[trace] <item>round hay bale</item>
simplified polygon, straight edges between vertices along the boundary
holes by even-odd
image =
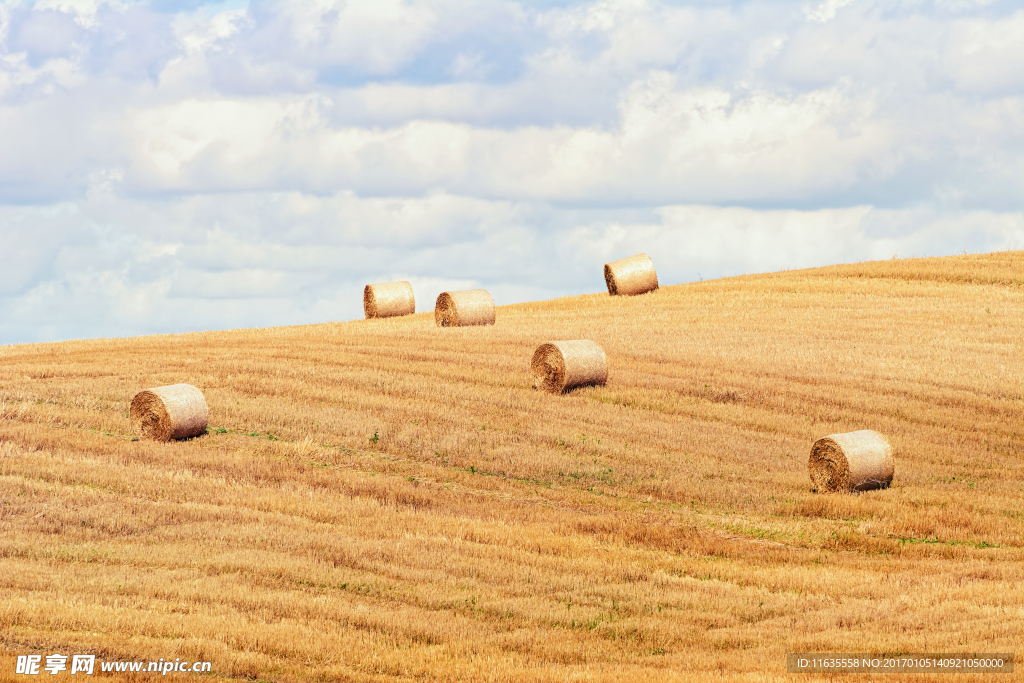
[[[598,344],[590,340],[563,340],[545,343],[536,349],[531,364],[534,388],[560,394],[577,387],[592,385],[602,385],[606,382],[608,374],[606,354]]]
[[[134,396],[130,408],[130,420],[132,431],[141,439],[165,441],[187,438],[204,433],[207,429],[209,410],[201,390],[189,384],[177,384],[143,390]]]
[[[889,487],[894,474],[894,465],[890,445],[883,435],[871,430],[862,430],[848,433],[830,435],[819,439],[813,445],[808,465],[810,477],[817,491],[835,492],[861,491]]]
[[[613,296],[622,295],[636,295],[655,290],[659,287],[657,276],[651,259],[647,254],[644,253],[608,263],[604,267],[604,274],[609,293]]]
[[[444,292],[438,296],[435,309],[435,323],[441,327],[454,327],[484,325],[494,325],[496,318],[495,308],[493,300],[487,291],[482,289],[460,291]]]
[[[365,317],[368,319],[401,316],[415,313],[415,301],[414,294],[411,284],[407,281],[370,284],[365,286],[363,296]]]

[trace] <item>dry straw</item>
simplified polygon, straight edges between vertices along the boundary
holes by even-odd
[[[493,325],[496,319],[495,308],[493,300],[487,291],[482,289],[447,292],[441,293],[437,300],[435,310],[435,320],[438,327],[453,327],[483,325]]]
[[[197,388],[188,384],[177,384],[148,389],[140,392],[133,398],[130,408],[130,421],[132,430],[139,438],[161,441],[166,441],[191,437],[204,433],[207,428],[209,411],[202,392]]]
[[[576,387],[592,385],[602,385],[606,382],[608,374],[606,355],[598,344],[590,340],[564,340],[545,343],[538,347],[534,354],[531,365],[534,388],[541,389],[554,393],[564,393]]]
[[[655,290],[659,287],[657,276],[650,257],[646,254],[640,254],[605,264],[604,269],[604,274],[609,293],[613,296],[620,295],[636,295]]]
[[[860,491],[888,487],[893,479],[894,466],[890,445],[883,435],[871,430],[862,430],[848,433],[830,435],[817,440],[813,445],[808,465],[810,477],[816,489],[820,491]]]
[[[369,284],[365,286],[363,295],[365,315],[367,319],[401,316],[415,313],[415,301],[414,294],[411,284],[406,281],[396,282]]]

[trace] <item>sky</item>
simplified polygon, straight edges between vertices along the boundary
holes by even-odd
[[[1017,2],[994,0],[653,1],[328,0],[176,1],[0,0],[0,344],[343,321],[361,318],[365,284],[409,279],[422,312],[445,290],[486,287],[499,305],[603,290],[603,263],[642,252],[650,253],[662,284],[868,260],[1024,249],[1024,8]]]

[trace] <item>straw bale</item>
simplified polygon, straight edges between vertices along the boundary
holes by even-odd
[[[188,384],[176,384],[148,389],[140,392],[133,398],[130,408],[130,422],[133,433],[142,439],[165,441],[187,438],[204,433],[207,428],[209,411],[204,396],[198,388]]]
[[[604,274],[609,293],[613,296],[620,295],[637,295],[658,289],[659,285],[656,272],[650,258],[647,254],[644,253],[608,263],[604,267]]]
[[[809,474],[817,491],[860,491],[889,487],[894,474],[894,466],[890,445],[883,435],[871,430],[862,430],[848,433],[830,435],[817,440],[813,445],[808,465]]]
[[[437,300],[435,310],[435,320],[438,327],[453,327],[483,325],[494,325],[496,318],[495,308],[493,300],[488,292],[482,289],[448,292],[441,293]]]
[[[608,374],[606,354],[598,344],[590,340],[562,340],[544,343],[535,350],[531,365],[534,389],[541,389],[554,393],[564,393],[576,387],[592,385],[602,385],[606,382]]]
[[[411,284],[407,281],[369,284],[364,287],[364,311],[367,319],[401,316],[415,313],[415,301],[414,294]]]

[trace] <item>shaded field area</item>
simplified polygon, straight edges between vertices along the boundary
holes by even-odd
[[[201,660],[213,662],[213,678],[285,681],[609,681],[786,680],[786,652],[1014,652],[1024,631],[1024,427],[1024,251],[988,255],[887,261],[669,286],[635,298],[595,294],[498,308],[494,327],[436,328],[432,311],[401,318],[295,327],[0,347],[0,679],[13,678],[15,654],[91,653],[104,660]],[[891,488],[857,494],[813,493],[806,463],[815,438],[860,429],[879,430],[892,443],[896,474]],[[200,386],[210,407],[209,433],[177,444],[137,441],[129,434],[128,403],[143,388],[183,382]],[[608,354],[609,383],[556,396],[532,389],[529,362],[540,343],[562,339],[593,339]]]

